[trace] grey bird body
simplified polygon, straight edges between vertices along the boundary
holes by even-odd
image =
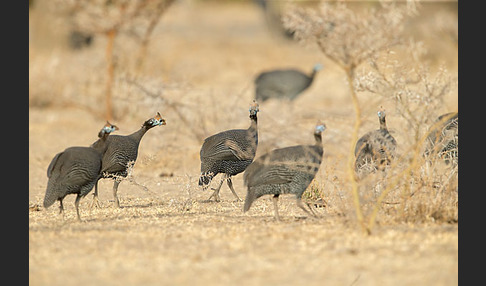
[[[130,162],[135,162],[138,156],[138,151],[141,140],[145,133],[153,127],[166,124],[164,119],[163,119],[158,112],[156,117],[151,118],[144,122],[140,129],[129,135],[113,135],[108,137],[106,141],[107,147],[102,158],[101,178],[114,178],[113,194],[115,207],[119,207],[119,200],[117,195],[118,187],[122,178],[128,176],[128,166]],[[93,204],[98,204],[98,185],[96,182],[93,200]]]
[[[108,147],[103,157],[102,169],[102,173],[104,177],[109,177],[114,175],[118,176],[127,177],[127,166],[130,161],[136,161],[138,154],[138,148],[140,144],[141,137],[143,136],[142,131],[144,134],[146,130],[141,129],[133,134],[127,136],[119,135],[112,135],[107,139],[107,143]]]
[[[277,220],[279,219],[277,203],[278,196],[282,194],[294,194],[297,200],[297,205],[307,212],[308,212],[302,205],[301,199],[302,195],[314,178],[318,170],[322,160],[323,152],[321,133],[325,130],[325,125],[319,124],[316,128],[314,135],[316,141],[315,145],[299,145],[277,149],[261,156],[252,163],[246,170],[244,174],[244,182],[247,187],[247,195],[245,199],[244,212],[248,211],[253,202],[260,197],[264,195],[274,195],[274,204],[275,216]]]
[[[397,143],[395,139],[388,130],[386,124],[386,114],[382,109],[378,114],[380,125],[380,129],[369,132],[365,134],[357,141],[355,149],[355,171],[361,176],[363,176],[378,169],[382,170],[391,163],[395,156]]]
[[[271,98],[275,98],[293,100],[311,85],[314,79],[316,74],[322,67],[320,64],[316,64],[311,74],[309,75],[294,69],[285,69],[268,71],[260,73],[254,82],[255,84],[255,99],[262,102]]]
[[[62,202],[65,197],[70,194],[77,194],[75,204],[78,218],[80,221],[79,210],[79,200],[90,192],[100,176],[102,161],[102,156],[106,149],[106,139],[111,132],[117,129],[114,125],[113,128],[105,132],[100,132],[100,138],[96,143],[89,147],[84,147],[78,146],[66,148],[63,152],[56,154],[49,165],[47,171],[48,182],[45,196],[43,204],[46,209],[50,206],[58,199],[60,202],[60,212],[63,212],[63,206]]]
[[[448,164],[452,162],[457,164],[458,160],[458,112],[453,112],[440,115],[430,128],[426,143],[427,145],[424,155],[430,159],[434,155],[444,159],[445,163]]]
[[[221,132],[206,138],[200,151],[201,165],[201,171],[206,172],[210,171],[215,175],[219,173],[225,173],[231,177],[244,171],[248,165],[252,162],[256,152],[256,148],[254,148],[258,143],[258,136],[256,124],[254,124],[248,129],[234,129]]]
[[[44,201],[44,207],[47,208],[53,204],[57,200],[62,200],[67,194],[79,194],[82,198],[92,189],[101,170],[101,153],[93,148],[87,147],[70,147],[55,156],[48,167],[47,175],[49,179],[46,194]]]
[[[208,137],[204,141],[200,151],[201,169],[200,167],[201,175],[199,181],[199,185],[206,187],[209,185],[213,177],[220,173],[224,174],[219,186],[211,196],[210,199],[214,196],[216,201],[219,201],[219,191],[224,180],[226,180],[234,196],[239,200],[237,195],[232,186],[231,177],[244,171],[251,163],[256,153],[258,142],[258,136],[257,119],[258,105],[255,101],[250,108],[250,114],[251,124],[248,129],[234,129],[221,132]]]

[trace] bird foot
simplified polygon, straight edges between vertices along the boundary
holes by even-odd
[[[98,198],[97,197],[93,197],[93,199],[89,207],[90,207],[91,210],[93,207],[97,208],[101,208],[101,204]]]
[[[213,196],[216,202],[220,202],[219,189],[216,189],[212,188],[210,189],[214,191],[210,197],[209,196],[208,201],[211,201],[211,198],[213,198]]]
[[[216,202],[220,202],[220,196],[214,193],[206,200],[209,202],[211,202],[211,198],[215,197],[214,198],[215,203]]]

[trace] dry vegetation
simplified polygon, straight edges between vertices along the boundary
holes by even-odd
[[[352,285],[457,285],[458,233],[458,166],[437,161],[427,163],[422,155],[429,128],[439,115],[457,110],[457,3],[414,3],[396,5],[371,2],[335,4],[313,2],[281,7],[284,24],[300,42],[285,39],[266,27],[263,12],[253,3],[225,1],[188,1],[171,2],[166,11],[153,15],[152,21],[134,22],[119,31],[113,41],[112,59],[107,61],[106,52],[111,39],[98,31],[90,47],[74,51],[69,49],[65,39],[73,20],[62,15],[61,9],[39,1],[30,13],[29,82],[29,278],[31,285],[209,284]],[[221,130],[249,127],[248,107],[254,93],[253,78],[259,71],[282,67],[296,67],[310,72],[316,61],[325,65],[311,87],[292,104],[273,100],[260,104],[258,156],[274,148],[313,143],[312,130],[318,119],[328,126],[323,134],[324,156],[320,170],[304,195],[304,199],[315,203],[318,218],[309,217],[296,206],[292,197],[281,196],[279,210],[282,222],[274,221],[271,197],[263,197],[255,202],[248,213],[242,214],[243,202],[235,202],[226,184],[221,188],[221,203],[204,203],[211,192],[203,192],[197,185],[199,173],[199,149],[204,138]],[[101,208],[90,209],[91,193],[79,203],[83,222],[76,221],[72,195],[65,199],[65,219],[59,216],[56,205],[46,210],[41,207],[47,181],[46,169],[54,154],[70,146],[86,146],[95,141],[97,132],[108,116],[120,129],[117,134],[129,134],[157,110],[167,121],[167,125],[149,131],[142,140],[139,157],[129,177],[119,186],[120,210],[112,207],[111,180],[100,181]],[[357,181],[351,169],[354,144],[361,134],[379,127],[376,112],[382,106],[387,110],[387,125],[398,142],[398,156],[385,175],[374,174]],[[236,192],[242,199],[246,195],[241,174],[233,179]],[[110,116],[105,104],[111,75],[112,108]],[[112,63],[113,74],[106,73]],[[211,183],[217,185],[220,175]]]

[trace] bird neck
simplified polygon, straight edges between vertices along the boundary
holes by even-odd
[[[250,115],[251,123],[250,128],[249,126],[249,130],[253,129],[257,130],[257,115]]]
[[[138,142],[139,142],[144,135],[151,127],[152,126],[149,126],[143,125],[139,130],[129,135],[129,136],[133,138]]]
[[[101,135],[99,139],[93,143],[90,147],[91,147],[100,152],[103,154],[106,151],[108,144],[106,144],[106,141],[109,135],[109,133],[101,133],[101,131],[99,135]]]
[[[383,130],[387,130],[386,122],[385,118],[380,118],[380,129]]]
[[[315,143],[316,146],[318,146],[322,147],[322,134],[320,133],[314,133]]]
[[[255,140],[258,144],[258,135],[257,120],[257,116],[255,115],[250,115],[251,120],[251,124],[249,128],[248,127],[248,132],[253,133],[254,133]]]

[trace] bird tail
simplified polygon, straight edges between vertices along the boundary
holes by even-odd
[[[212,173],[207,173],[207,172],[205,173],[201,173],[201,175],[199,179],[198,185],[201,186],[208,186],[211,181],[213,177]]]
[[[50,186],[48,185],[44,199],[43,205],[45,209],[51,206],[57,199],[56,194],[55,196],[56,191]]]
[[[246,196],[244,205],[243,212],[247,212],[251,206],[253,202],[256,198],[256,195],[254,191],[248,186],[247,189],[247,196]]]

